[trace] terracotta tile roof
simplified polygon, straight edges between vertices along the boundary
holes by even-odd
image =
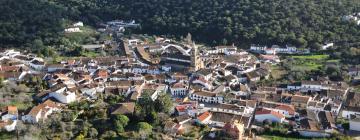
[[[108,73],[107,70],[103,69],[100,69],[99,71],[98,69],[97,76],[103,78],[107,78],[108,77]]]
[[[309,101],[310,97],[306,96],[301,96],[295,95],[291,97],[291,102],[295,102],[306,103]]]
[[[174,108],[179,112],[185,112],[187,107],[188,106],[183,105],[179,105]]]
[[[173,88],[186,88],[186,85],[184,83],[180,82],[174,84],[170,87]]]
[[[19,69],[19,67],[17,66],[1,66],[0,64],[0,71],[7,72],[14,71],[18,71]]]
[[[68,60],[67,63],[69,65],[74,65],[76,61],[77,60],[71,59],[73,60]]]
[[[34,117],[41,111],[43,117],[43,115],[46,111],[47,113],[48,108],[47,110],[46,107],[54,108],[58,108],[60,106],[58,105],[53,101],[49,100],[46,100],[46,101],[32,108],[28,114]]]
[[[294,115],[295,113],[295,108],[293,106],[289,105],[278,105],[280,106],[275,107],[275,109],[284,110],[288,111],[290,115]]]
[[[276,117],[282,119],[280,118],[285,118],[283,117],[285,116],[277,112],[270,110],[262,108],[260,108],[256,110],[255,115],[259,115],[270,114]]]
[[[135,108],[135,103],[133,102],[128,102],[126,103],[122,103],[118,104],[115,108],[111,113],[112,114],[132,114],[134,112]]]
[[[10,114],[17,114],[18,110],[16,106],[7,106],[7,112]]]
[[[209,112],[207,111],[205,112],[196,118],[200,121],[201,122],[202,122],[210,117],[211,117],[212,114]]]
[[[206,91],[195,91],[193,94],[200,96],[212,97],[216,97],[217,95],[217,94],[212,92]]]

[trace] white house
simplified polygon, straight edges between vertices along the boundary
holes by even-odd
[[[84,26],[83,22],[80,21],[75,23],[72,25],[75,27],[83,27]]]
[[[323,88],[321,83],[319,82],[321,81],[302,81],[301,84],[301,90],[302,92],[315,91],[321,91],[322,89]]]
[[[64,30],[66,31],[64,32],[69,33],[82,32],[79,27],[71,27],[73,28],[68,28]]]
[[[258,52],[262,52],[266,50],[267,48],[267,46],[263,46],[257,45],[252,44],[250,48],[250,51]]]
[[[46,101],[32,108],[28,114],[21,117],[24,122],[32,123],[36,123],[40,121],[42,118],[42,120],[47,119],[48,115],[52,114],[55,111],[60,111],[60,105],[50,100],[46,100]]]
[[[290,91],[297,91],[301,89],[301,87],[302,87],[300,82],[297,82],[293,83],[287,85],[287,90]]]
[[[255,110],[255,120],[258,122],[265,122],[263,121],[268,120],[272,122],[282,123],[285,119],[285,116],[284,115],[280,113],[275,111],[262,108]]]
[[[322,50],[326,50],[334,46],[334,43],[330,43],[322,45],[322,48],[321,46]]]
[[[0,121],[0,130],[3,129],[4,129],[8,132],[14,131],[16,127],[17,121],[18,120],[7,120],[3,121]]]
[[[36,70],[43,70],[45,67],[45,62],[42,61],[37,59],[33,59],[35,60],[32,60],[29,64],[30,67]]]
[[[49,97],[52,97],[59,101],[59,102],[67,104],[72,102],[76,101],[76,96],[75,92],[69,91],[68,91],[66,87],[62,87],[64,88],[61,88],[57,90],[50,93],[49,92]]]
[[[190,93],[189,97],[191,100],[195,100],[200,102],[213,103],[223,103],[224,101],[223,96],[220,96],[216,93],[211,92],[207,91],[194,91]]]
[[[186,83],[181,82],[179,82],[174,84],[170,87],[170,91],[173,97],[174,96],[185,96],[188,92],[188,86],[184,84]]]
[[[350,125],[349,129],[353,131],[360,131],[360,116],[358,115],[351,115],[350,119],[349,120],[349,127]]]

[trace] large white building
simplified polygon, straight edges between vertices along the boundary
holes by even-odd
[[[318,81],[302,81],[301,84],[301,90],[302,92],[313,91],[321,91],[323,89],[322,84]]]
[[[267,120],[268,120],[272,122],[282,123],[285,119],[285,116],[282,114],[278,112],[271,110],[262,108],[255,110],[255,120],[258,122],[263,122]]]
[[[53,92],[49,93],[49,97],[52,97],[59,101],[59,102],[67,104],[72,102],[76,101],[76,96],[75,92],[69,91],[68,91],[66,87],[62,87],[64,88],[61,88]]]
[[[349,120],[349,129],[355,131],[360,131],[360,116],[358,115],[351,115],[350,119]]]
[[[194,91],[190,93],[189,97],[191,100],[195,100],[200,102],[213,103],[223,103],[224,101],[223,96],[220,96],[216,93],[215,93],[208,91]]]
[[[172,95],[173,96],[185,96],[188,92],[188,87],[185,83],[179,82],[174,84],[170,87],[170,91]]]
[[[43,120],[47,119],[48,115],[52,114],[54,111],[58,111],[60,110],[60,106],[54,102],[50,100],[46,100],[46,101],[32,108],[29,113],[23,116],[22,115],[22,120],[29,123],[37,123],[41,120]]]

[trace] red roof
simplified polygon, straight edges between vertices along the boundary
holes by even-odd
[[[105,78],[108,76],[107,70],[102,69],[100,70],[99,70],[97,75],[100,77]]]
[[[255,115],[261,115],[270,114],[276,117],[280,118],[284,118],[284,115],[281,114],[275,111],[270,110],[262,108],[261,109],[257,109],[255,113]]]
[[[195,80],[198,80],[204,83],[208,83],[209,82],[205,79],[203,78],[205,77],[200,77]]]
[[[71,59],[73,60],[69,60],[67,61],[68,65],[74,65],[76,61],[77,60]]]
[[[208,118],[211,117],[211,113],[207,111],[208,112],[205,112],[196,118],[200,121],[201,122],[202,122]]]
[[[184,83],[180,82],[179,83],[175,83],[172,87],[173,88],[186,88],[186,85]]]
[[[186,110],[186,106],[182,105],[179,105],[175,107],[178,112],[185,112]]]
[[[18,71],[19,68],[16,66],[0,66],[0,71],[6,71],[4,72],[13,71]]]
[[[290,115],[294,115],[295,114],[295,110],[293,106],[287,105],[280,105],[274,108],[276,109],[288,111]]]

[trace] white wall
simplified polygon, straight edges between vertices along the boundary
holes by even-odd
[[[330,134],[328,134],[324,132],[310,131],[297,131],[299,132],[301,136],[308,137],[330,137]]]
[[[342,112],[342,117],[344,118],[348,118],[349,120],[350,116],[351,115],[360,115],[360,112],[356,112],[344,110]]]
[[[360,122],[358,122],[350,120],[349,122],[350,128],[350,130],[359,131],[360,131]]]
[[[267,119],[267,120],[271,120],[273,122],[282,122],[282,119],[278,118],[273,115],[269,114],[263,114],[259,115],[255,115],[255,120],[259,122],[262,122]]]

